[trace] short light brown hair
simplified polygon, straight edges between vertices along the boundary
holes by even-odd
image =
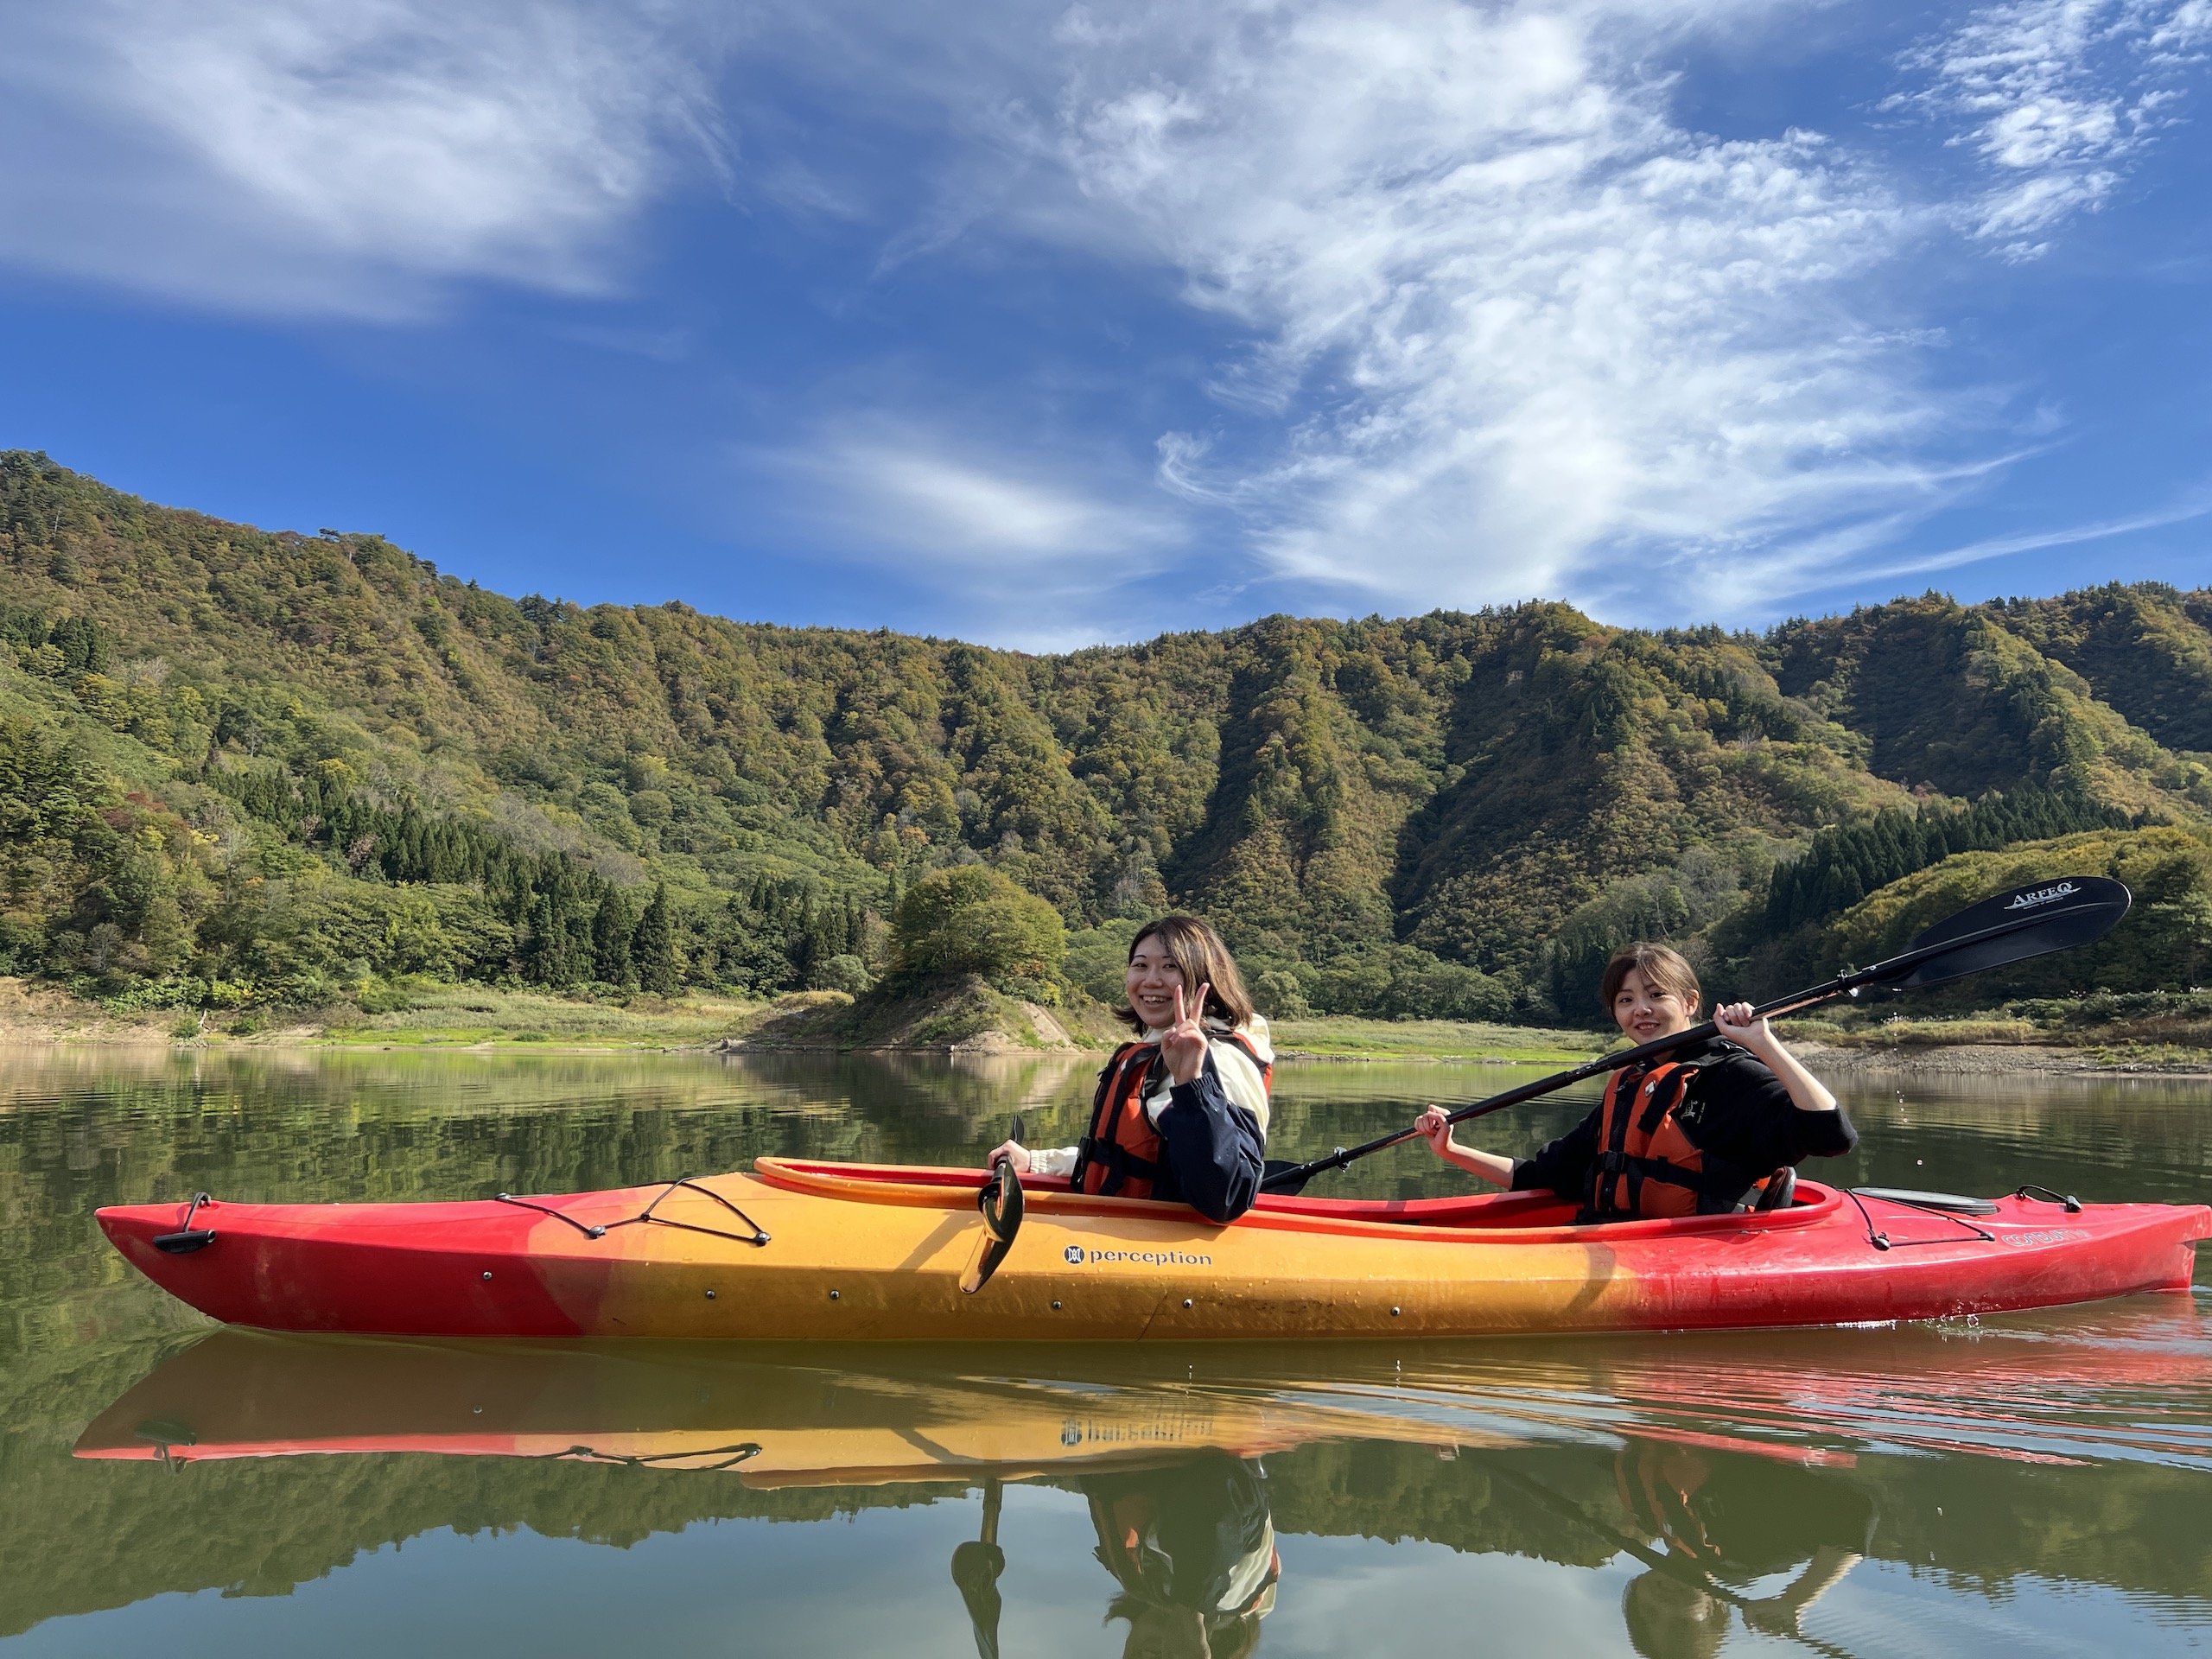
[[[1227,946],[1210,924],[1190,915],[1171,914],[1147,923],[1132,938],[1125,961],[1133,958],[1139,946],[1148,939],[1157,939],[1179,968],[1186,994],[1194,994],[1201,983],[1209,987],[1205,1012],[1236,1028],[1248,1024],[1255,1009]],[[1146,1027],[1144,1020],[1129,1006],[1116,1008],[1116,1016],[1140,1034]]]
[[[1664,944],[1638,942],[1620,948],[1610,957],[1600,980],[1599,1000],[1601,1009],[1611,1018],[1615,1000],[1629,972],[1637,971],[1649,988],[1672,992],[1694,1011],[1702,1003],[1702,990],[1694,968],[1681,954]]]

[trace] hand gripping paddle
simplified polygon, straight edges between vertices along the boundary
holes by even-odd
[[[2133,898],[2123,883],[2106,878],[2072,876],[2004,891],[1931,926],[1917,936],[1905,952],[1866,969],[1848,970],[1825,983],[1756,1007],[1755,1019],[1779,1017],[1872,987],[1914,989],[2093,942],[2107,934],[2127,912]],[[1707,1021],[1685,1031],[1640,1045],[1452,1111],[1448,1120],[1456,1123],[1506,1108],[1719,1033],[1714,1022]],[[1410,1127],[1319,1160],[1273,1172],[1262,1179],[1262,1192],[1294,1191],[1311,1178],[1421,1135]]]
[[[1010,1249],[1024,1216],[1024,1193],[1012,1160],[1002,1156],[995,1161],[991,1173],[978,1192],[977,1202],[984,1229],[959,1287],[964,1294],[974,1294],[984,1287]],[[1008,1139],[1020,1142],[1023,1131],[1022,1118],[1015,1116]]]

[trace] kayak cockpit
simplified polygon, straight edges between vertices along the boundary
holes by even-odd
[[[1434,1198],[1388,1199],[1333,1198],[1273,1194],[1261,1197],[1255,1208],[1230,1226],[1325,1233],[1402,1232],[1409,1230],[1463,1235],[1478,1231],[1491,1242],[1555,1242],[1568,1236],[1586,1241],[1592,1230],[1575,1224],[1578,1205],[1548,1192],[1481,1192]],[[763,1157],[756,1160],[754,1176],[772,1186],[849,1202],[929,1208],[971,1206],[986,1177],[981,1170],[929,1166],[875,1165]],[[1603,1230],[1607,1237],[1632,1238],[1802,1226],[1829,1216],[1843,1200],[1834,1189],[1801,1180],[1791,1205],[1771,1211],[1607,1224]],[[1191,1222],[1194,1212],[1180,1203],[1072,1192],[1065,1177],[1024,1176],[1022,1185],[1031,1206],[1045,1213]]]

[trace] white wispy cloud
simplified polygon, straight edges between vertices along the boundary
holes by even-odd
[[[1416,605],[1656,588],[1730,565],[1748,575],[1802,537],[1944,499],[1948,468],[1915,454],[1948,412],[1914,383],[1911,344],[1879,327],[1878,279],[1923,228],[1881,179],[1809,133],[1723,144],[1681,130],[1633,59],[1634,22],[1590,10],[1479,9],[1440,0],[1159,10],[1104,25],[1077,11],[1063,29],[1071,63],[1063,110],[1066,162],[1090,199],[1122,215],[1183,273],[1188,300],[1249,326],[1255,345],[1218,378],[1223,394],[1243,410],[1270,411],[1286,435],[1271,455],[1173,433],[1163,443],[1162,480],[1173,490],[1243,512],[1265,560],[1281,575]]]
[[[601,292],[617,266],[620,227],[668,183],[682,151],[723,165],[719,118],[702,67],[715,48],[702,21],[651,3],[491,4],[480,0],[82,0],[72,6],[18,10],[0,66],[0,141],[11,162],[0,179],[0,257],[205,303],[245,309],[404,314],[432,302],[442,280],[482,276],[569,294]]]
[[[0,0],[0,260],[238,311],[416,317],[475,280],[588,296],[622,286],[646,209],[692,175],[734,176],[747,202],[792,222],[879,230],[875,276],[1047,240],[1090,260],[1090,281],[1170,283],[1231,343],[1197,374],[1217,416],[1131,426],[1137,399],[1081,431],[1055,417],[1007,442],[1046,377],[1021,366],[919,416],[910,376],[830,374],[810,407],[844,406],[803,442],[746,452],[748,489],[808,532],[799,543],[941,591],[1002,594],[1006,627],[1042,639],[1184,566],[1289,593],[1416,607],[1553,594],[1648,617],[1771,606],[1878,556],[2003,466],[2002,394],[1934,391],[1945,342],[1910,292],[1916,255],[1956,230],[2014,259],[2044,249],[2069,218],[2106,202],[2177,111],[2212,32],[2212,0],[2019,0],[1974,11],[1904,60],[1915,85],[1893,103],[1945,124],[1974,166],[1966,186],[1904,173],[1869,134],[1713,140],[1677,118],[1670,67],[1751,17],[1789,18],[1815,0],[1247,0],[1043,9],[1014,0],[759,0],[740,10],[711,0]],[[604,332],[571,318],[570,336],[677,357],[693,349],[682,331]],[[1158,442],[1153,476],[1130,471],[1131,446]],[[732,132],[742,103],[752,145],[741,168]]]
[[[1115,480],[1107,471],[1048,451],[1025,453],[926,423],[874,416],[824,422],[801,443],[741,451],[736,458],[743,472],[771,486],[785,519],[805,529],[808,541],[842,559],[872,567],[960,607],[962,632],[1039,647],[1098,637],[1103,596],[1142,582],[1166,566],[1186,538],[1179,517],[1163,507],[1141,475]],[[1114,625],[1116,638],[1141,629],[1124,620]]]
[[[2049,234],[2069,217],[2100,207],[2117,188],[2126,168],[2176,116],[2180,79],[2212,40],[2212,4],[2206,0],[2018,0],[1974,11],[1956,30],[1905,54],[1905,66],[1928,77],[1924,86],[1891,99],[1891,107],[1916,106],[1964,125],[1956,140],[1975,154],[1991,181],[1964,209],[1973,236],[1996,243],[2008,258],[2030,259],[2049,251]]]
[[[1889,580],[1942,571],[2006,556],[2089,543],[2196,520],[2212,514],[2212,493],[2200,489],[2182,502],[2163,509],[2109,519],[1980,539],[1970,543],[1884,563],[1854,572],[1854,580]]]

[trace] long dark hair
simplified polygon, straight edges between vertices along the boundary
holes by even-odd
[[[1230,951],[1216,930],[1205,921],[1185,914],[1171,914],[1147,923],[1132,938],[1126,960],[1133,959],[1138,947],[1150,938],[1158,940],[1179,969],[1186,994],[1193,994],[1201,983],[1210,987],[1204,1012],[1234,1028],[1248,1024],[1255,1010]],[[1132,1031],[1141,1033],[1147,1024],[1133,1007],[1124,1005],[1114,1012]]]

